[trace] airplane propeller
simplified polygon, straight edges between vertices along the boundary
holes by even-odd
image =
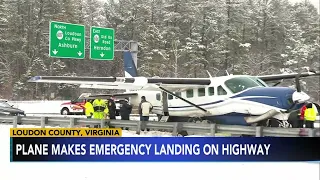
[[[295,85],[297,92],[301,92],[300,76],[300,72],[298,72],[298,73],[295,77]],[[298,103],[298,101],[294,101],[291,106],[287,109],[287,112],[290,112],[294,106]]]
[[[298,73],[295,78],[295,80],[297,92],[301,92],[300,78],[300,73]]]

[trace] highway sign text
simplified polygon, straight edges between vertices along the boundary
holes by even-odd
[[[51,21],[50,23],[49,46],[49,54],[51,57],[64,58],[70,58],[83,59],[85,56],[85,27],[82,25]]]
[[[113,60],[114,58],[114,29],[108,28],[95,27],[91,27],[90,34],[90,59],[101,60]]]

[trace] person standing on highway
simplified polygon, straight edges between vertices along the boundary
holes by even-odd
[[[299,112],[300,117],[298,123],[298,128],[303,128],[304,124],[305,116],[304,118],[305,114],[306,106],[308,104],[303,105],[303,106],[300,110],[300,114]]]
[[[86,102],[84,107],[85,109],[85,114],[87,118],[92,118],[94,111],[93,105],[92,104],[92,100],[87,100],[87,102]]]
[[[121,120],[129,120],[130,115],[132,111],[132,107],[129,103],[129,98],[126,98],[120,102],[120,110]]]
[[[140,121],[149,121],[149,115],[151,111],[153,108],[152,104],[146,100],[145,96],[142,96],[141,99],[141,103],[139,105],[139,109]]]
[[[93,115],[94,117],[92,118],[97,119],[104,119],[105,117],[105,113],[106,105],[104,100],[100,99],[95,99],[93,102],[93,107],[94,111]]]
[[[116,119],[116,106],[114,101],[115,97],[113,96],[111,96],[108,100],[107,107],[109,111],[109,118],[112,119]]]
[[[318,114],[318,112],[316,107],[313,103],[309,103],[306,105],[306,109],[304,113],[304,121],[305,119],[306,128],[314,128],[314,123],[316,119],[316,117]]]

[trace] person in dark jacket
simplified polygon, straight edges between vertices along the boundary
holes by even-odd
[[[114,100],[115,99],[114,96],[111,96],[109,100],[108,98],[108,104],[109,114],[109,118],[112,119],[116,119],[116,106]]]
[[[120,110],[121,120],[129,120],[130,115],[132,110],[132,106],[129,104],[129,100],[130,99],[126,98],[124,100],[120,102]]]

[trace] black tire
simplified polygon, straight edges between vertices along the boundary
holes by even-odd
[[[60,114],[63,115],[70,115],[69,109],[65,107],[63,109],[62,107]]]

